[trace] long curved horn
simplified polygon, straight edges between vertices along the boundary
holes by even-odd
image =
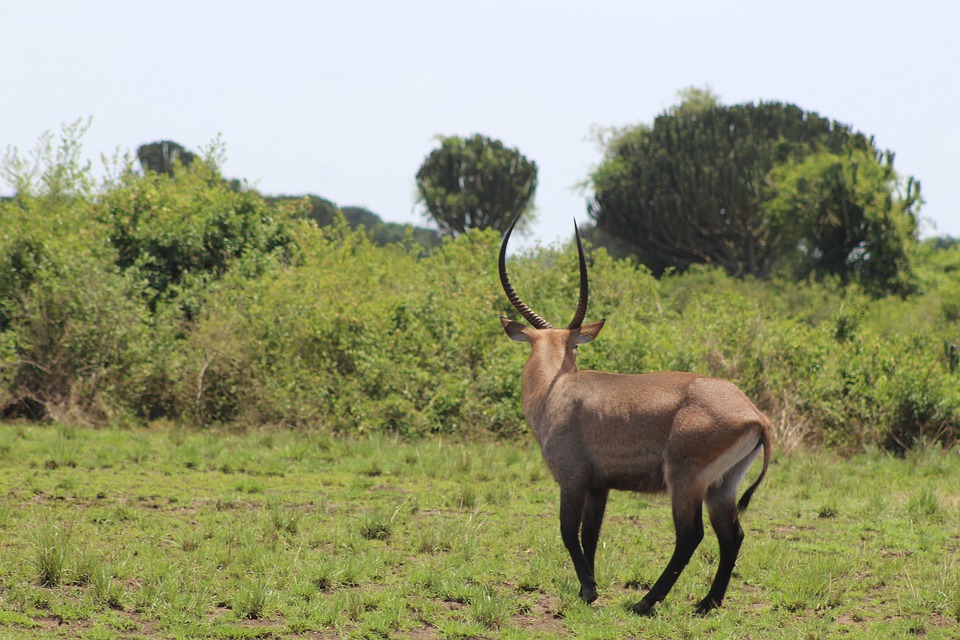
[[[537,329],[550,329],[555,327],[534,312],[521,300],[509,281],[505,266],[505,260],[507,244],[514,227],[520,216],[518,215],[513,221],[505,233],[501,245],[499,257],[499,273],[502,286],[508,298],[519,313]]]
[[[575,231],[579,257],[580,281],[580,289],[578,305],[574,316],[567,328],[572,329],[580,328],[585,317],[588,304],[588,282],[587,267],[580,234],[575,220],[574,219]]]

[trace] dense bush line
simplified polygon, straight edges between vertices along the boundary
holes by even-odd
[[[253,190],[222,180],[209,159],[167,174],[123,172],[97,191],[70,180],[52,187],[41,181],[0,203],[0,404],[6,417],[51,418],[81,424],[138,423],[161,419],[206,426],[218,423],[293,425],[351,434],[386,431],[412,436],[440,433],[515,435],[523,431],[518,382],[527,350],[504,337],[496,316],[513,313],[500,289],[495,267],[499,238],[494,232],[471,231],[426,252],[411,239],[381,248],[342,221],[319,229],[295,203],[270,203]],[[774,420],[782,444],[811,440],[845,448],[910,446],[919,438],[956,443],[960,421],[960,381],[955,354],[960,337],[960,247],[942,248],[915,246],[919,293],[907,298],[875,299],[832,283],[735,280],[714,269],[698,268],[658,280],[632,262],[614,259],[601,249],[591,250],[591,318],[609,320],[602,338],[581,351],[581,366],[635,372],[669,368],[699,371],[735,380]],[[520,293],[547,319],[562,323],[572,314],[578,290],[576,256],[572,247],[539,247],[512,258],[511,273]]]

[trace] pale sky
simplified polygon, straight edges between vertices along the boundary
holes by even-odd
[[[244,179],[266,194],[318,194],[339,204],[364,206],[388,221],[426,224],[414,202],[414,175],[440,135],[486,134],[516,148],[539,165],[538,220],[528,241],[550,243],[570,237],[573,217],[586,221],[585,196],[577,187],[601,157],[591,130],[651,122],[684,87],[709,85],[725,104],[765,100],[789,102],[875,136],[878,146],[895,151],[897,172],[922,180],[924,235],[960,233],[960,3],[938,0],[843,2],[575,1],[400,2],[214,1],[0,0],[0,152],[12,145],[26,154],[42,134],[83,117],[93,119],[83,147],[98,166],[100,155],[167,138],[195,150],[220,136],[226,146],[225,175]]]

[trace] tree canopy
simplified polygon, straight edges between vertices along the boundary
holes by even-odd
[[[179,163],[185,166],[190,165],[198,156],[178,143],[167,140],[163,140],[142,145],[137,150],[137,157],[144,171],[149,171],[173,176],[175,166]]]
[[[466,138],[450,136],[439,138],[440,146],[429,154],[416,175],[418,201],[424,205],[429,215],[444,233],[461,234],[472,228],[492,228],[502,232],[516,216],[532,209],[537,183],[537,165],[514,148],[508,148],[501,142],[478,134]],[[529,223],[530,218],[525,216],[519,226]]]
[[[907,268],[905,244],[916,239],[919,183],[911,179],[902,183],[893,168],[893,154],[878,151],[873,139],[842,124],[790,104],[776,102],[723,106],[709,92],[687,91],[687,101],[659,115],[651,126],[643,124],[614,131],[603,141],[605,157],[589,178],[595,193],[587,208],[601,231],[617,239],[656,274],[700,263],[719,265],[732,275],[765,277],[782,268],[793,268],[799,276],[834,274],[882,291],[901,290],[905,286],[900,274]]]
[[[904,293],[911,288],[907,248],[917,238],[917,218],[913,211],[918,188],[911,177],[906,181],[905,197],[898,197],[898,179],[893,167],[893,155],[854,150],[843,153],[816,152],[803,159],[778,166],[770,174],[770,196],[764,206],[772,227],[778,229],[785,247],[791,250],[784,258],[785,265],[797,277],[837,275],[843,284],[856,280],[876,292]]]

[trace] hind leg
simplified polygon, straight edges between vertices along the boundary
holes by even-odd
[[[734,498],[730,493],[717,490],[708,492],[706,501],[711,524],[718,538],[719,546],[719,559],[717,572],[708,594],[696,607],[696,612],[702,615],[720,606],[726,593],[744,536]]]
[[[644,598],[632,606],[632,611],[640,615],[648,615],[655,604],[663,600],[675,584],[680,574],[686,566],[704,535],[702,516],[702,494],[695,493],[679,499],[675,495],[673,499],[673,511],[676,539],[674,552],[667,566],[659,578]]]
[[[720,481],[709,487],[705,499],[711,524],[718,538],[719,548],[719,559],[717,572],[708,594],[698,605],[696,609],[697,613],[704,614],[720,606],[727,590],[743,539],[744,533],[739,520],[739,509],[736,498],[738,486],[758,453],[758,449],[754,449],[724,474]]]

